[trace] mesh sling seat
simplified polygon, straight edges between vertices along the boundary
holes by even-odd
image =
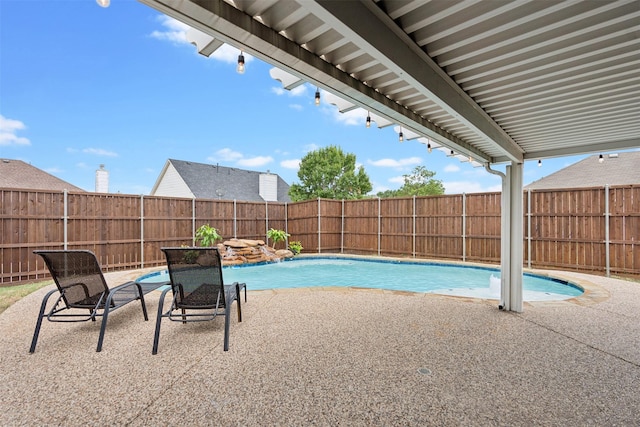
[[[108,287],[97,259],[93,252],[85,250],[54,250],[50,251],[33,251],[43,258],[52,276],[57,288],[47,293],[43,299],[37,321],[29,353],[34,353],[43,319],[55,322],[68,322],[95,321],[97,317],[101,316],[102,320],[96,352],[101,352],[109,313],[130,302],[140,300],[145,322],[148,318],[142,287],[134,282],[128,282],[113,288]],[[55,292],[60,294],[51,309],[45,313],[48,300]]]
[[[224,343],[224,351],[228,351],[231,306],[235,300],[237,304],[238,322],[242,321],[241,311],[240,290],[243,286],[246,293],[246,284],[236,282],[230,285],[225,285],[223,281],[221,255],[216,247],[178,247],[174,248],[161,248],[165,255],[171,283],[171,287],[163,291],[159,302],[152,354],[157,354],[162,317],[174,321],[189,322],[213,320],[219,314],[224,314],[225,320]],[[165,295],[172,290],[173,297],[170,308],[163,313]]]

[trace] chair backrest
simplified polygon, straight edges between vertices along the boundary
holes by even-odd
[[[80,304],[86,304],[92,301],[97,302],[100,295],[104,293],[108,293],[109,289],[103,275],[99,264],[94,253],[87,250],[53,250],[51,251],[34,251],[34,253],[41,256],[44,260],[65,302],[69,306]]]
[[[173,248],[161,248],[166,257],[169,274],[176,303],[179,308],[222,308],[226,306],[222,269],[221,257],[217,248],[213,247],[177,247]]]

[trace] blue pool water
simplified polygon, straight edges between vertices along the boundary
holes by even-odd
[[[492,299],[500,299],[499,282],[500,273],[499,269],[469,266],[454,266],[443,264],[352,259],[351,258],[319,258],[297,259],[276,263],[231,267],[223,268],[224,283],[245,282],[249,290],[262,290],[282,288],[342,286],[443,294]],[[523,297],[524,301],[559,300],[580,296],[584,292],[576,286],[566,282],[537,275],[524,274]],[[154,273],[138,279],[147,282],[160,282],[168,279],[166,274]]]

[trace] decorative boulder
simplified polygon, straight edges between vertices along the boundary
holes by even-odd
[[[289,250],[277,250],[268,246],[261,240],[239,239],[230,239],[218,245],[218,249],[222,256],[223,265],[239,265],[249,263],[274,262],[286,258],[291,258],[295,255]]]

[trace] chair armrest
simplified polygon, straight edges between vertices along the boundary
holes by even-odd
[[[112,288],[110,288],[107,296],[106,305],[110,305],[116,295],[117,294],[123,291],[129,291],[129,288],[135,287],[135,289],[132,297],[124,300],[116,305],[119,306],[135,300],[140,299],[144,300],[144,296],[140,284],[134,281],[130,281]]]

